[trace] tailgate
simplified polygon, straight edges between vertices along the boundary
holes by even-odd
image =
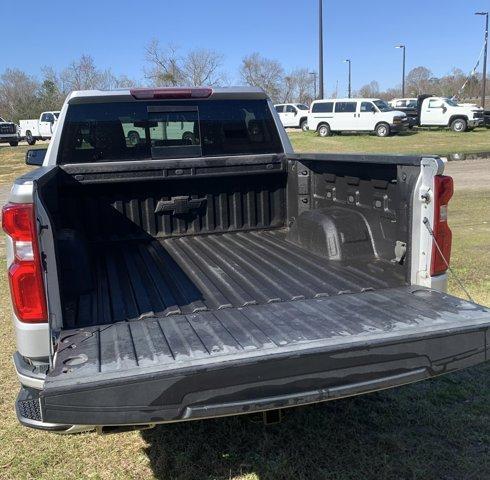
[[[443,293],[419,287],[409,286],[363,293],[225,309],[186,315],[176,315],[63,331],[53,369],[49,372],[41,396],[41,414],[44,422],[71,424],[112,425],[153,423],[249,412],[326,400],[391,387],[460,369],[487,360],[490,320],[490,310]]]

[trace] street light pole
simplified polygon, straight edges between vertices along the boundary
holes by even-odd
[[[405,96],[405,74],[406,54],[406,46],[404,45],[398,45],[394,48],[403,49],[402,71],[402,98],[406,97]]]
[[[345,61],[344,59],[344,63],[348,63],[348,98],[351,98],[351,59],[346,59]]]
[[[323,66],[324,62],[323,49],[323,0],[319,0],[319,98],[322,99],[324,98],[324,77]]]
[[[487,60],[488,38],[488,28],[489,12],[476,12],[475,15],[486,16],[485,27],[485,37],[484,35],[485,41],[484,51],[483,68],[483,74],[482,95],[482,108],[485,108],[486,87],[487,71]]]
[[[315,72],[309,72],[309,74],[313,76],[314,86],[314,100],[318,99],[317,98],[317,73]]]

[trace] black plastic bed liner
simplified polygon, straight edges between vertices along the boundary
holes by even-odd
[[[332,261],[316,255],[285,239],[284,230],[268,230],[195,236],[126,242],[99,243],[94,246],[96,273],[95,288],[67,305],[65,312],[65,325],[69,327],[107,324],[119,321],[132,320],[148,316],[167,316],[225,309],[250,305],[297,300],[380,289],[405,284],[403,266],[372,258],[348,262]]]
[[[191,313],[62,331],[53,369],[49,372],[41,396],[42,417],[45,422],[100,425],[142,424],[240,413],[289,406],[340,397],[408,383],[479,363],[488,359],[490,316],[488,309],[445,294],[418,287],[405,286],[377,291]]]

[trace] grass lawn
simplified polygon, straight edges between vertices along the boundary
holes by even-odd
[[[292,130],[288,132],[295,150],[299,152],[336,152],[351,153],[355,152],[368,153],[430,154],[445,155],[452,153],[477,153],[490,151],[490,129],[480,128],[468,133],[456,133],[451,131],[437,130],[424,130],[416,132],[410,132],[385,138],[379,138],[373,135],[361,134],[349,134],[335,135],[321,139],[315,132],[304,132]]]
[[[490,479],[490,363],[436,379],[367,395],[289,410],[281,424],[266,427],[253,416],[246,416],[161,426],[149,431],[106,436],[83,434],[65,437],[24,428],[18,425],[13,408],[18,385],[11,362],[11,356],[15,348],[10,317],[9,295],[5,274],[0,275],[0,340],[2,347],[0,358],[0,407],[3,414],[0,424],[0,479],[139,479],[148,478],[171,479],[238,479],[242,480],[293,479],[372,480],[390,479],[433,480]],[[450,206],[450,222],[454,235],[452,264],[478,302],[490,305],[490,185],[483,184],[477,188],[457,190]],[[0,182],[9,182],[15,171],[22,171],[23,149],[0,148],[0,164],[4,168]],[[448,171],[462,177],[480,163],[467,161],[467,170],[448,165]],[[452,280],[449,288],[453,293],[461,294]],[[5,262],[3,247],[0,261]],[[306,150],[313,151],[317,146],[309,146]]]

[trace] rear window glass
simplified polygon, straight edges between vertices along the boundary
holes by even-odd
[[[338,113],[349,113],[356,112],[357,103],[355,102],[337,102],[335,108],[335,112]]]
[[[265,153],[279,153],[283,151],[279,136],[266,100],[201,100],[203,101],[123,102],[71,105],[68,109],[63,128],[58,159],[58,164],[189,157],[256,154]]]
[[[333,110],[333,102],[319,102],[321,103],[317,103],[313,104],[312,109],[312,113],[331,113]]]

